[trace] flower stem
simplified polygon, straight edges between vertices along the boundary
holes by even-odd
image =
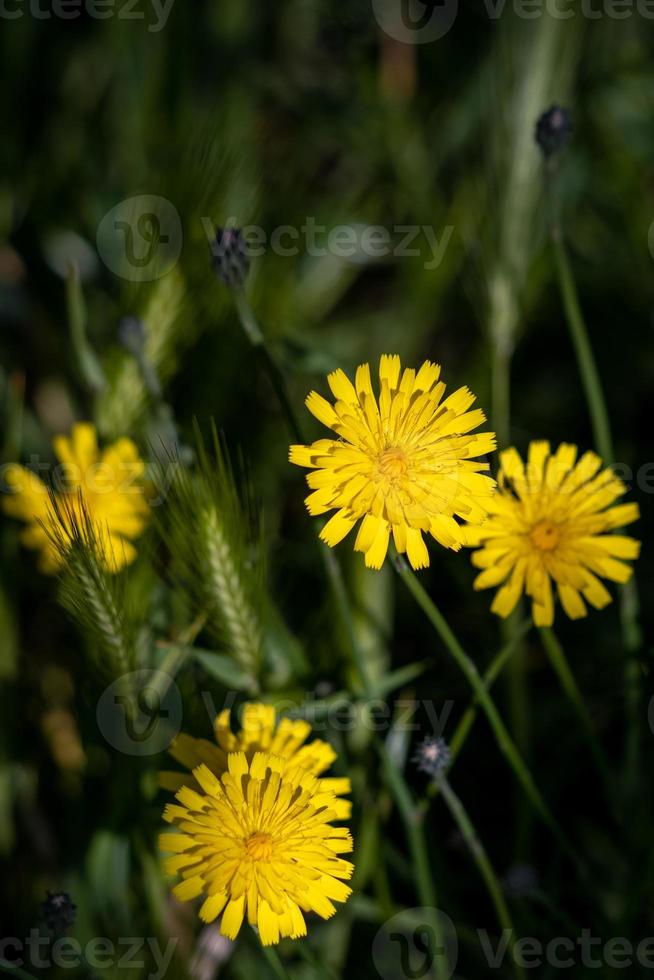
[[[554,231],[552,236],[557,275],[566,317],[577,360],[591,420],[595,445],[605,464],[609,465],[614,462],[613,446],[607,410],[599,375],[580,305],[574,279],[565,245],[562,236],[558,231]]]
[[[404,825],[411,856],[420,903],[426,909],[438,911],[437,898],[432,876],[424,831],[424,816],[414,802],[410,791],[401,772],[394,763],[385,744],[380,744],[379,749],[387,783],[397,806]],[[430,952],[436,971],[436,980],[444,980],[451,975],[449,968],[438,915],[431,916],[431,924],[433,931],[433,945]]]
[[[291,980],[289,973],[286,970],[277,952],[273,947],[267,946],[261,946],[264,956],[278,980]]]
[[[586,737],[588,744],[606,788],[608,799],[612,799],[611,788],[613,783],[604,754],[596,738],[592,721],[567,659],[563,648],[554,631],[550,628],[541,627],[539,630],[544,647],[561,684],[562,688],[578,715]]]
[[[516,626],[511,637],[494,658],[484,674],[482,679],[486,690],[490,689],[500,674],[503,668],[511,659],[531,627],[532,621],[527,619]],[[460,720],[449,744],[452,762],[454,761],[463,747],[476,718],[479,706],[479,698],[476,694]]]
[[[615,460],[609,419],[600,378],[578,296],[576,285],[560,225],[555,219],[551,232],[557,275],[565,313],[575,352],[593,429],[595,447],[606,465],[611,465]],[[634,577],[622,589],[620,612],[623,638],[627,655],[625,663],[625,683],[627,726],[625,745],[625,784],[631,792],[636,785],[640,750],[640,721],[642,694],[642,680],[637,655],[642,640],[639,624],[639,599]]]
[[[300,955],[312,968],[315,973],[326,980],[337,980],[335,973],[318,956],[307,940],[300,940],[297,944],[297,948]]]
[[[0,969],[16,977],[20,980],[37,980],[33,975],[8,961],[4,959],[0,959]]]
[[[461,801],[452,788],[447,778],[443,777],[439,781],[443,797],[465,841],[485,883],[492,902],[501,928],[508,931],[512,938],[511,944],[513,946],[514,928],[510,913],[505,901],[503,893],[494,870],[483,845]],[[516,963],[516,976],[525,977],[524,970]]]
[[[291,403],[284,378],[281,370],[271,354],[261,330],[244,291],[240,289],[233,292],[236,307],[241,324],[247,337],[261,359],[262,365],[268,376],[282,409],[292,436],[300,442],[304,441],[300,425]]]
[[[524,789],[533,806],[555,836],[559,844],[579,869],[579,860],[574,849],[559,826],[541,795],[530,772],[524,762],[511,738],[477,669],[458,641],[448,624],[413,572],[401,556],[397,556],[395,564],[398,573],[435,629],[440,638],[455,661],[466,677],[476,695],[487,717],[499,746]]]
[[[268,376],[282,408],[291,437],[301,443],[306,442],[301,426],[292,406],[283,374],[267,346],[264,335],[258,323],[244,291],[241,289],[233,291],[234,300],[241,324],[248,339],[260,357],[262,365]],[[356,641],[352,615],[340,563],[330,548],[319,542],[321,556],[339,614],[350,646],[351,652],[364,693],[371,695],[371,685],[363,658]]]

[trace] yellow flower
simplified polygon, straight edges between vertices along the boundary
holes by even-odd
[[[336,759],[336,753],[330,744],[319,739],[305,744],[312,728],[306,721],[283,718],[277,723],[275,708],[258,702],[243,705],[242,728],[236,735],[232,733],[230,725],[230,709],[225,709],[217,716],[214,727],[217,744],[181,733],[172,742],[169,751],[173,758],[187,769],[189,773],[161,772],[159,781],[162,788],[175,792],[185,785],[196,790],[200,788],[191,772],[201,764],[206,764],[218,777],[227,771],[229,753],[242,752],[250,763],[258,752],[267,752],[284,761],[289,768],[297,768],[316,776],[321,776]],[[334,793],[337,798],[351,792],[350,779],[345,777],[320,778],[321,790]],[[334,805],[339,819],[349,819],[352,810],[349,801],[337,799]]]
[[[337,434],[338,439],[320,439],[309,446],[295,445],[290,448],[290,462],[315,470],[306,477],[312,492],[305,501],[311,516],[336,510],[319,535],[330,547],[338,544],[361,519],[354,549],[365,553],[365,565],[379,570],[385,560],[391,529],[397,550],[407,554],[413,569],[429,566],[429,554],[421,533],[428,533],[444,546],[458,551],[464,541],[460,520],[477,523],[484,519],[495,483],[481,472],[489,469],[489,464],[473,460],[495,449],[494,433],[469,434],[486,420],[481,409],[469,410],[475,399],[465,386],[443,399],[446,384],[439,380],[440,366],[426,361],[418,371],[406,368],[402,374],[399,355],[382,355],[379,368],[380,393],[378,401],[373,393],[369,364],[358,366],[354,386],[340,368],[327,377],[336,402],[333,406],[315,391],[305,401],[312,414]]]
[[[149,510],[143,485],[144,465],[133,442],[126,438],[121,438],[101,453],[98,448],[96,428],[90,423],[78,423],[73,428],[70,439],[60,435],[53,440],[53,447],[59,462],[53,505],[53,493],[36,474],[19,465],[11,465],[5,475],[8,493],[3,500],[3,508],[6,513],[27,523],[21,539],[26,546],[40,552],[39,564],[42,571],[53,574],[61,565],[64,558],[46,529],[51,529],[61,538],[71,540],[74,529],[84,530],[85,521],[89,520],[99,549],[99,556],[110,572],[116,572],[135,559],[136,551],[130,540],[140,536],[148,519]]]
[[[599,610],[611,601],[610,594],[597,576],[621,583],[627,582],[633,571],[622,559],[634,559],[639,555],[640,544],[630,537],[608,533],[638,519],[639,513],[637,503],[614,504],[627,489],[609,468],[602,469],[602,460],[593,452],[587,452],[577,461],[577,446],[563,443],[552,456],[548,442],[536,441],[530,443],[527,468],[515,448],[500,453],[499,489],[491,501],[489,518],[481,527],[467,530],[468,544],[482,547],[471,555],[473,564],[482,569],[474,584],[477,589],[501,585],[491,609],[504,618],[511,613],[523,592],[531,597],[534,623],[539,626],[551,626],[554,616],[552,580],[556,583],[559,598],[567,615],[574,619],[586,616],[585,600]]]
[[[351,879],[353,865],[338,855],[352,851],[352,838],[346,828],[331,826],[338,817],[337,797],[311,772],[269,752],[255,752],[250,760],[244,752],[229,752],[226,771],[215,772],[203,762],[192,771],[200,791],[184,785],[176,794],[178,804],[168,804],[163,815],[179,832],[161,834],[160,850],[174,855],[165,862],[166,873],[181,874],[182,880],[172,891],[181,902],[205,895],[199,914],[204,922],[212,922],[222,913],[220,931],[227,937],[235,940],[246,914],[250,925],[257,926],[263,946],[278,943],[281,937],[298,938],[307,934],[303,912],[315,912],[326,920],[336,912],[333,902],[346,902],[352,891],[343,881]]]

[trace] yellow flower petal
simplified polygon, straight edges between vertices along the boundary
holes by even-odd
[[[485,518],[495,485],[491,478],[482,474],[489,464],[474,459],[493,450],[496,441],[493,433],[470,433],[485,420],[481,409],[469,410],[475,396],[464,386],[442,400],[445,390],[438,365],[425,361],[418,371],[402,368],[398,355],[382,355],[379,365],[379,400],[375,397],[369,364],[358,365],[353,385],[340,369],[329,375],[328,382],[337,403],[333,406],[314,391],[307,398],[308,409],[321,421],[340,437],[309,446],[291,446],[289,460],[314,471],[306,478],[312,492],[304,501],[311,515],[336,511],[320,535],[329,546],[335,546],[361,520],[353,548],[364,553],[366,566],[379,569],[386,557],[391,527],[397,549],[404,554],[410,546],[409,559],[416,568],[427,567],[430,559],[421,532],[426,532],[444,546],[458,551],[463,541],[462,522],[480,522]]]
[[[577,447],[564,443],[551,455],[549,443],[540,441],[530,444],[527,468],[514,448],[501,453],[502,468],[498,477],[499,491],[488,503],[489,516],[480,526],[464,530],[465,544],[479,549],[472,556],[473,565],[483,570],[475,580],[475,588],[485,588],[503,583],[492,604],[492,611],[507,617],[524,591],[532,598],[532,614],[536,625],[551,625],[554,617],[553,583],[557,589],[563,611],[573,620],[587,614],[584,599],[597,609],[610,602],[610,595],[598,576],[624,584],[633,572],[627,562],[639,556],[640,544],[629,536],[608,533],[638,518],[638,505],[614,503],[627,490],[609,469],[601,470],[601,459],[593,452],[586,453],[577,461]]]

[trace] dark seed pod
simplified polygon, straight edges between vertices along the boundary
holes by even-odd
[[[239,228],[225,228],[217,227],[215,239],[211,247],[214,271],[230,288],[235,289],[242,287],[249,269],[249,258],[246,243]]]
[[[535,138],[546,159],[559,152],[565,147],[571,138],[572,130],[572,125],[570,113],[566,108],[554,105],[540,116],[536,124]]]
[[[46,899],[41,906],[41,917],[44,924],[54,935],[61,936],[74,924],[76,913],[76,906],[71,900],[70,896],[64,892],[52,893],[48,890]]]

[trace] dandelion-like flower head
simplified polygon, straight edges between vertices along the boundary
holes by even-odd
[[[96,429],[91,423],[78,423],[73,428],[70,438],[59,436],[53,440],[53,447],[60,464],[61,485],[50,490],[34,472],[18,465],[9,466],[5,476],[8,492],[2,502],[6,513],[28,523],[21,537],[24,545],[40,552],[39,568],[46,573],[56,573],[64,559],[64,554],[54,541],[67,545],[78,531],[84,534],[88,522],[98,551],[98,557],[110,572],[116,572],[134,560],[137,551],[131,541],[142,533],[149,516],[149,509],[143,484],[144,464],[134,443],[129,438],[121,438],[100,453]]]
[[[608,604],[612,598],[599,577],[620,583],[627,582],[633,570],[626,562],[639,556],[640,544],[635,539],[611,532],[636,520],[639,515],[637,503],[615,503],[627,488],[594,452],[587,452],[577,460],[577,446],[562,443],[553,455],[548,442],[536,441],[530,444],[526,468],[515,448],[500,453],[499,489],[490,502],[490,516],[482,526],[467,530],[468,544],[482,546],[472,554],[472,563],[482,570],[475,581],[475,588],[480,589],[500,585],[491,609],[504,618],[511,613],[523,592],[531,598],[534,623],[540,626],[550,626],[554,618],[553,582],[565,613],[574,619],[586,616],[586,602],[598,609]]]
[[[340,368],[328,375],[328,383],[336,400],[334,406],[315,391],[305,401],[312,414],[336,433],[339,439],[321,439],[308,446],[295,444],[290,450],[290,462],[313,469],[306,479],[312,492],[305,501],[312,516],[336,510],[321,532],[321,537],[330,547],[338,544],[361,520],[354,548],[364,553],[366,566],[377,569],[384,563],[391,531],[398,551],[407,554],[413,569],[429,566],[429,555],[422,533],[429,534],[445,547],[458,550],[464,540],[461,521],[477,523],[484,519],[495,482],[484,473],[490,467],[477,459],[495,449],[494,433],[471,434],[486,418],[480,409],[469,410],[476,397],[464,386],[445,398],[445,384],[439,380],[441,367],[426,360],[418,371],[407,368],[402,372],[398,355],[382,355],[379,368],[380,397],[374,397],[369,364],[359,365],[353,385]]]
[[[231,709],[225,709],[217,716],[214,724],[215,742],[181,733],[175,737],[169,749],[170,755],[185,768],[186,772],[163,771],[159,777],[160,787],[176,793],[182,786],[200,789],[192,771],[201,764],[206,764],[214,774],[220,775],[227,771],[229,753],[242,752],[250,763],[257,752],[266,752],[276,756],[291,768],[298,768],[320,778],[321,787],[334,793],[337,798],[335,805],[339,819],[348,819],[351,814],[351,802],[339,798],[351,792],[351,783],[348,777],[321,777],[336,759],[336,753],[330,744],[319,738],[307,743],[312,728],[304,719],[293,720],[285,717],[277,721],[275,707],[258,702],[251,702],[244,705],[242,710],[241,727],[236,733],[231,732]]]
[[[334,902],[346,902],[352,890],[344,883],[352,877],[353,865],[339,855],[351,852],[353,845],[348,829],[332,825],[349,812],[349,805],[335,794],[343,781],[318,778],[310,769],[322,768],[323,759],[317,762],[321,747],[310,762],[310,754],[289,745],[289,731],[282,722],[272,734],[280,746],[286,741],[286,756],[258,750],[252,737],[246,737],[246,751],[230,751],[232,744],[221,749],[201,740],[182,741],[186,749],[207,754],[211,761],[198,764],[192,771],[193,787],[187,780],[176,792],[177,803],[166,806],[164,817],[177,831],[161,835],[161,850],[173,854],[164,864],[168,874],[180,874],[183,880],[172,890],[180,901],[205,896],[199,915],[207,923],[221,916],[220,931],[231,940],[236,937],[246,916],[250,925],[257,927],[263,945],[275,944],[283,937],[298,938],[307,934],[304,913],[314,912],[326,920],[336,912]],[[262,706],[255,705],[249,707],[252,718]],[[223,757],[212,754],[207,749],[223,752]],[[223,721],[218,727],[227,739]],[[243,734],[231,737],[241,741]]]

